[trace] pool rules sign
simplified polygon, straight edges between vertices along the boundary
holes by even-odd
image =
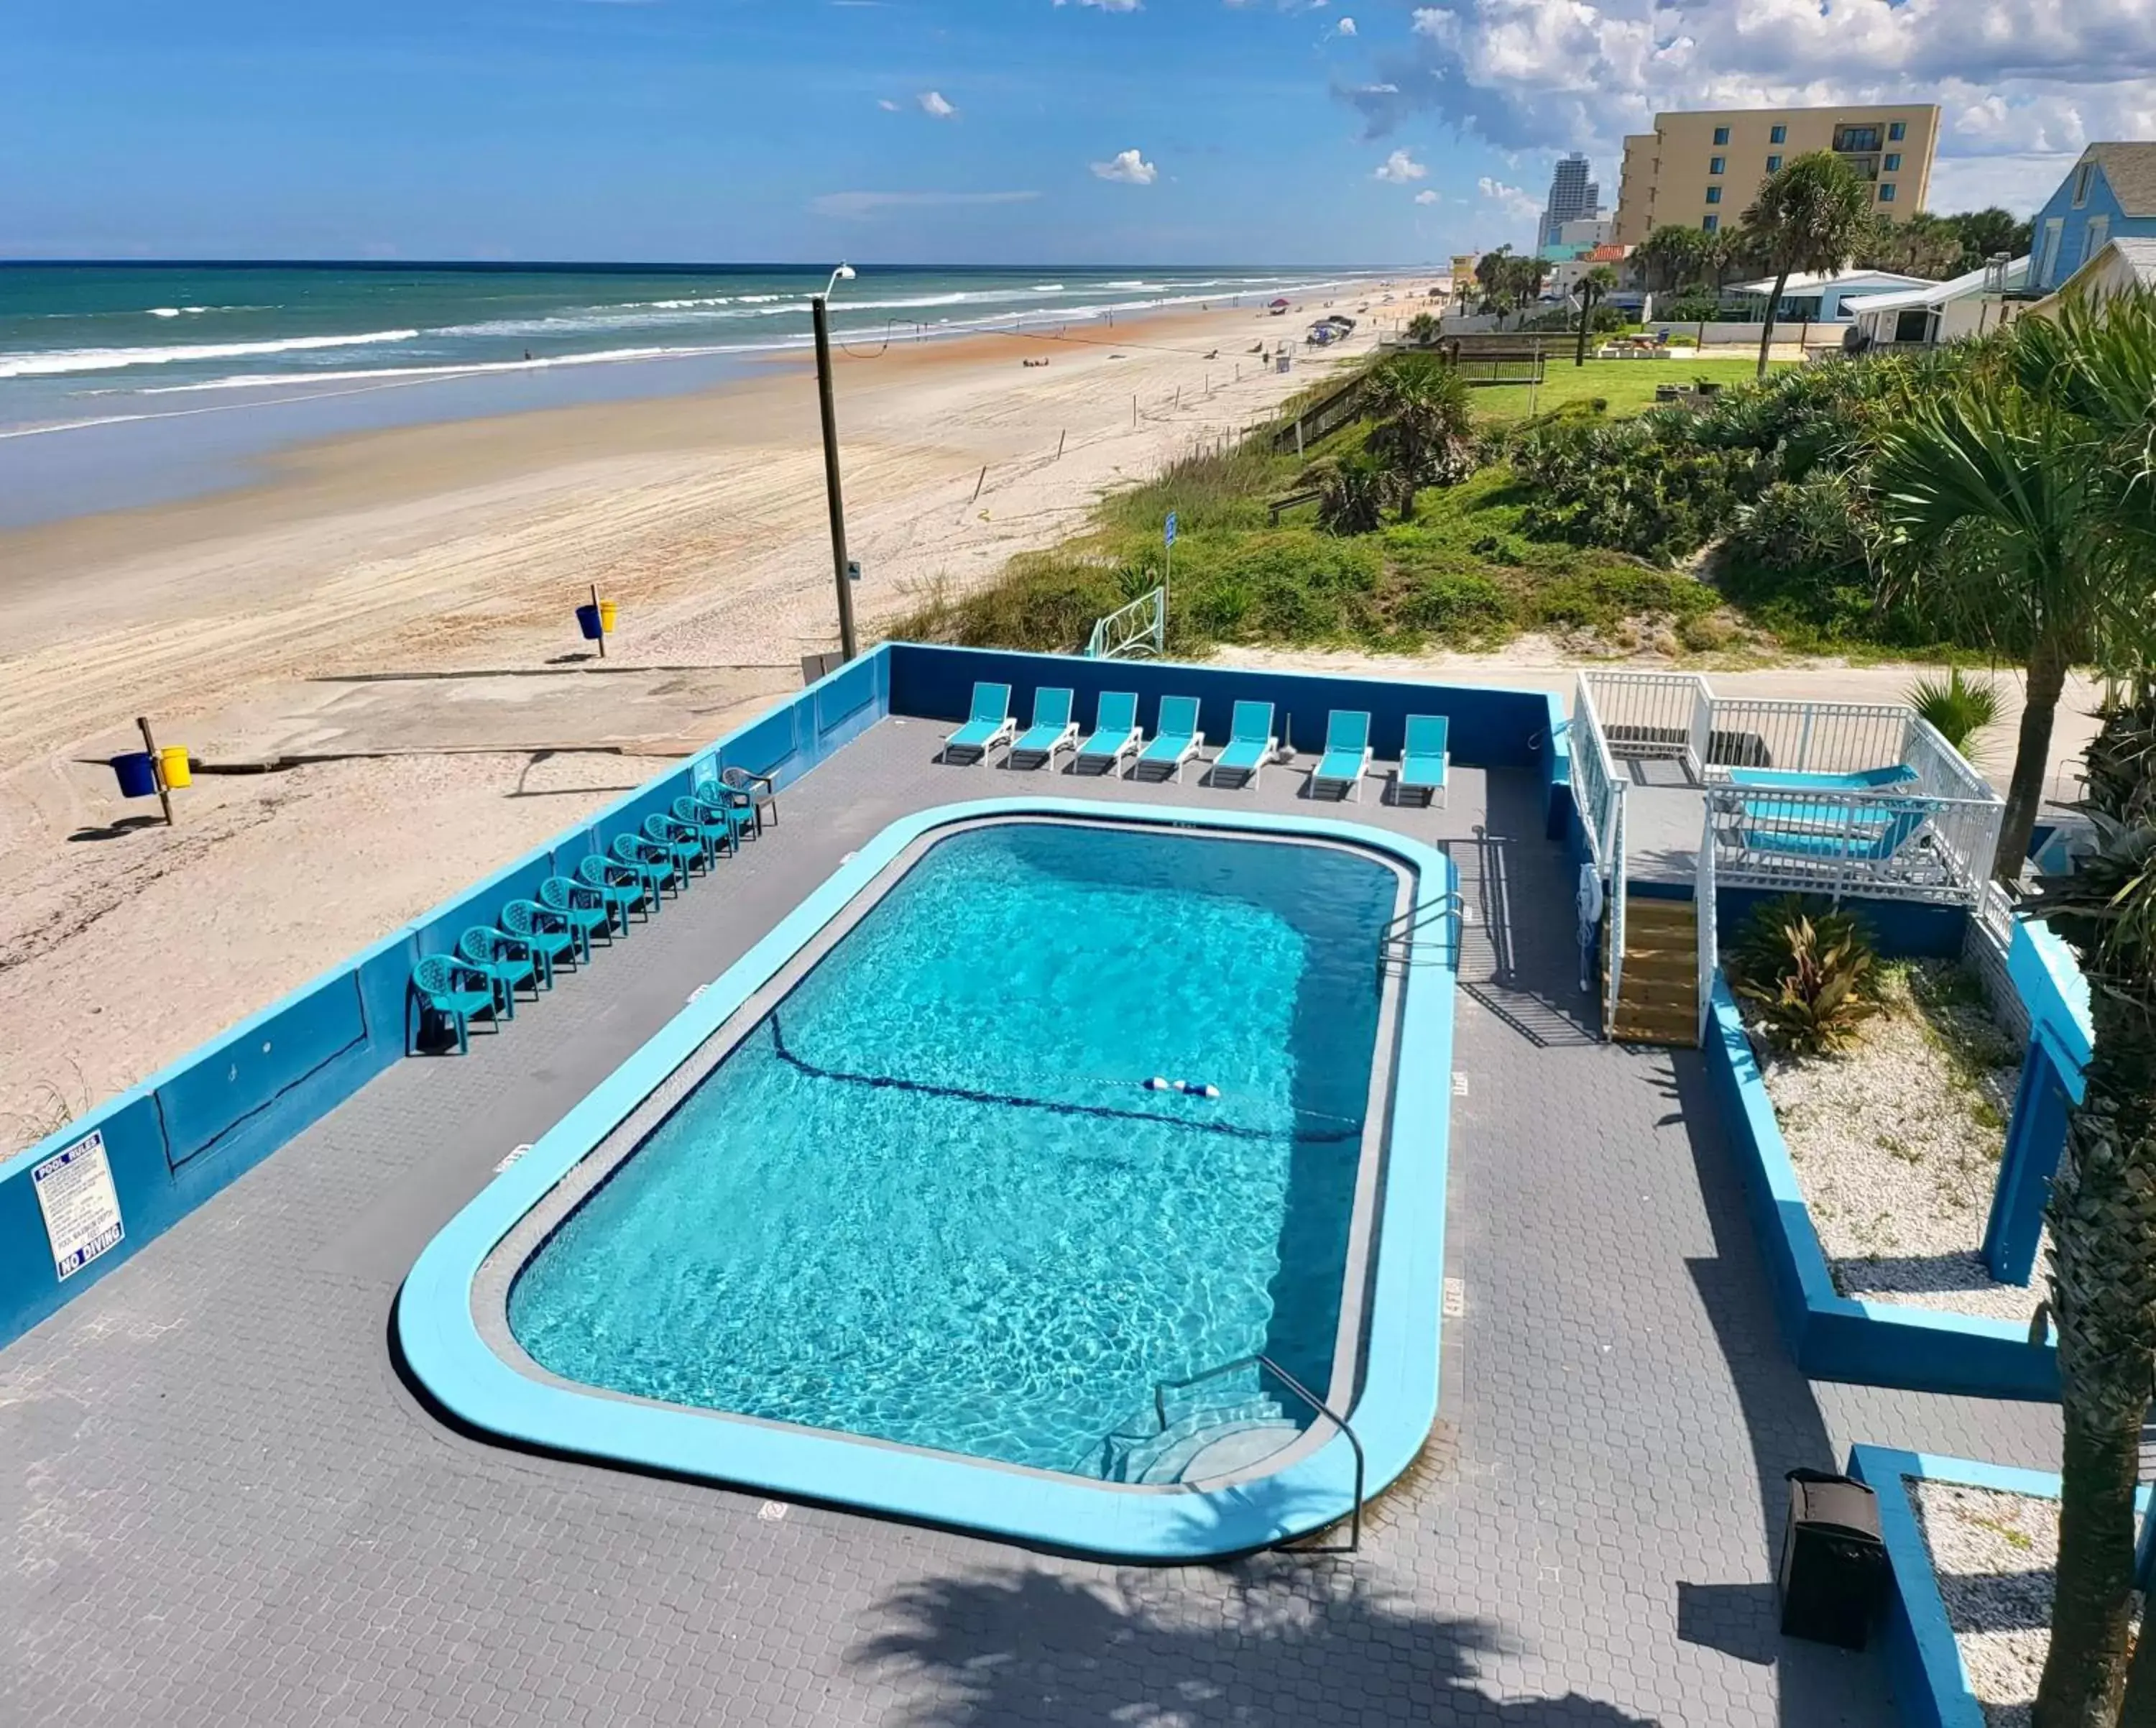
[[[32,1179],[54,1258],[57,1278],[64,1281],[124,1240],[124,1227],[101,1132],[96,1130],[33,1167]]]

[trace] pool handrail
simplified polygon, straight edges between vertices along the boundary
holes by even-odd
[[[1349,1443],[1355,1466],[1348,1552],[1358,1552],[1365,1481],[1365,1461],[1363,1445],[1350,1423],[1264,1352],[1256,1352],[1215,1365],[1184,1378],[1157,1381],[1153,1396],[1157,1421],[1162,1431],[1167,1430],[1166,1396],[1170,1391],[1182,1391],[1214,1378],[1255,1365],[1266,1370],[1314,1411],[1333,1423]]]

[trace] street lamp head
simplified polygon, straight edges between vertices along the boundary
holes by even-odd
[[[833,272],[822,297],[828,299],[836,283],[841,280],[851,280],[855,279],[856,272],[851,265],[842,262]]]

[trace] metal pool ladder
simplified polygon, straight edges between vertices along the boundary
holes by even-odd
[[[1168,1426],[1165,1401],[1169,1391],[1183,1391],[1209,1380],[1255,1365],[1266,1371],[1314,1412],[1332,1422],[1349,1442],[1355,1465],[1349,1553],[1358,1551],[1365,1482],[1365,1458],[1363,1445],[1349,1423],[1268,1355],[1260,1351],[1224,1362],[1183,1379],[1157,1382],[1153,1398],[1158,1424],[1164,1431]]]
[[[1449,916],[1457,920],[1453,951],[1456,959],[1466,920],[1466,902],[1458,890],[1447,890],[1433,904],[1412,908],[1392,919],[1379,935],[1378,964],[1381,974],[1391,966],[1414,964],[1417,959],[1418,938],[1433,925],[1440,924]]]

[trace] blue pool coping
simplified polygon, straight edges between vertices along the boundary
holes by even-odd
[[[1146,1561],[1188,1561],[1250,1551],[1334,1524],[1353,1506],[1353,1448],[1339,1432],[1270,1476],[1211,1490],[1135,1490],[710,1412],[622,1400],[536,1380],[504,1360],[485,1340],[474,1317],[473,1284],[495,1246],[586,1156],[910,846],[942,828],[989,819],[1034,816],[1325,841],[1389,855],[1414,871],[1414,909],[1433,911],[1456,890],[1456,871],[1442,851],[1400,835],[1333,819],[1019,796],[944,805],[896,820],[874,837],[453,1218],[422,1252],[397,1297],[393,1332],[405,1370],[448,1416],[484,1433],[532,1448],[996,1535],[1055,1551]],[[1349,1415],[1367,1454],[1366,1499],[1393,1481],[1422,1449],[1437,1413],[1457,942],[1438,964],[1404,968],[1387,1149],[1368,1281],[1361,1388]]]
[[[1897,1712],[1906,1728],[1984,1728],[1985,1716],[1969,1683],[1907,1488],[1911,1479],[2056,1499],[2061,1479],[2055,1473],[1860,1443],[1851,1448],[1847,1472],[1874,1489],[1892,1579],[1886,1616],[1886,1656]],[[2146,1516],[2152,1493],[2145,1484],[2136,1494],[2137,1515]]]
[[[1738,1160],[1748,1209],[1763,1252],[1781,1337],[1796,1365],[1811,1378],[1923,1391],[2042,1401],[2060,1396],[2056,1345],[2030,1343],[2025,1328],[2010,1322],[1843,1296],[1836,1288],[1729,984],[1717,970],[1703,1053],[1729,1142]]]

